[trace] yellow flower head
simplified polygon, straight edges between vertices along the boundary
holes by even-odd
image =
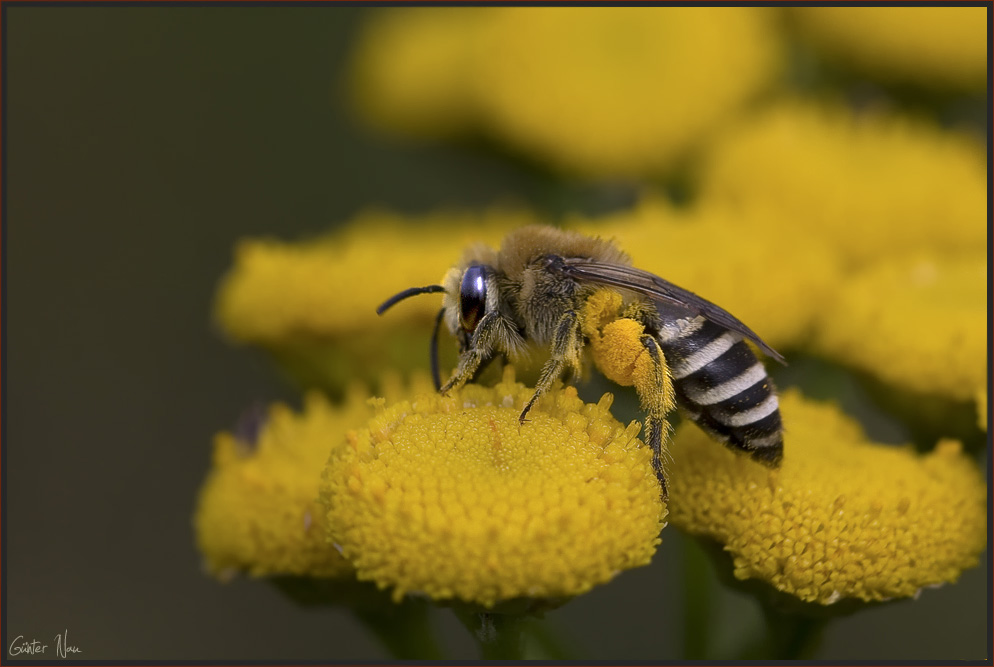
[[[783,465],[774,472],[713,442],[692,425],[681,426],[674,440],[669,509],[672,522],[686,531],[718,540],[732,557],[737,579],[760,579],[804,601],[828,604],[845,598],[872,601],[916,595],[922,588],[954,581],[964,569],[974,566],[986,543],[986,489],[978,469],[961,453],[958,441],[941,441],[932,453],[919,457],[911,448],[879,445],[869,442],[857,426],[834,406],[807,401],[793,391],[780,397],[786,435]]]
[[[796,346],[805,340],[824,299],[833,292],[839,273],[836,255],[808,242],[803,231],[777,210],[759,206],[745,208],[723,205],[704,205],[692,210],[677,210],[657,198],[647,196],[635,209],[598,219],[570,221],[570,226],[586,233],[611,238],[632,257],[634,265],[698,294],[732,313],[753,329],[772,347]],[[765,225],[777,231],[759,235],[747,231],[751,225]]]
[[[867,372],[888,383],[924,394],[939,395],[966,402],[975,400],[977,388],[986,384],[988,281],[989,270],[985,253],[970,257],[936,259],[923,256],[882,261],[841,282],[834,297],[824,302],[817,333],[817,349],[822,353]]]
[[[437,599],[455,599],[487,606],[518,598],[561,598],[577,595],[627,569],[648,563],[656,548],[665,513],[650,462],[650,451],[637,439],[638,423],[623,427],[609,415],[610,394],[596,404],[583,404],[572,387],[553,389],[536,404],[522,425],[517,419],[532,391],[515,381],[510,369],[493,389],[470,384],[446,397],[431,392],[384,408],[363,429],[348,433],[347,445],[334,450],[325,473],[322,495],[331,538],[355,567],[359,578],[393,590],[395,599],[416,591]]]
[[[533,223],[535,219],[524,213],[497,210],[482,214],[440,213],[415,220],[377,210],[361,215],[345,227],[323,238],[301,242],[286,242],[269,239],[242,240],[236,251],[235,265],[223,279],[217,293],[215,315],[223,330],[235,341],[280,345],[297,337],[322,338],[369,333],[385,326],[374,311],[385,299],[408,287],[437,283],[469,242],[497,242],[510,227]],[[441,303],[425,300],[413,300],[404,304],[403,313],[412,321],[430,324]]]
[[[413,219],[378,211],[365,213],[340,230],[319,239],[300,242],[254,239],[241,240],[236,250],[234,265],[222,280],[217,291],[214,316],[221,330],[233,341],[258,345],[274,352],[281,365],[305,387],[319,386],[336,392],[354,378],[377,381],[383,369],[423,369],[427,367],[431,323],[441,306],[441,299],[411,299],[391,310],[389,318],[376,316],[376,307],[389,297],[409,287],[436,284],[470,242],[496,242],[512,227],[536,222],[528,213],[499,210],[481,214],[441,213]],[[441,345],[443,353],[450,351],[451,345]]]
[[[802,7],[792,10],[802,32],[831,55],[853,66],[882,77],[930,86],[949,86],[982,89],[987,79],[987,11],[984,6],[971,7]]]
[[[771,10],[758,8],[635,7],[551,8],[504,8],[494,11],[482,38],[487,57],[479,63],[478,93],[496,131],[515,145],[566,170],[594,175],[636,175],[668,168],[706,133],[716,127],[774,77],[780,52]]]
[[[364,120],[379,128],[410,136],[439,137],[458,133],[472,125],[476,115],[475,103],[468,91],[473,73],[473,64],[468,56],[477,40],[483,12],[476,9],[434,7],[374,11],[364,27],[352,60],[351,85],[353,97]]]
[[[295,414],[283,404],[272,405],[264,414],[250,415],[249,433],[220,433],[215,437],[212,468],[200,492],[194,523],[197,543],[210,572],[223,579],[242,570],[256,576],[283,575],[305,575],[317,577],[353,577],[352,566],[328,544],[322,512],[317,502],[321,473],[333,448],[342,444],[346,430],[367,420],[374,412],[367,391],[353,385],[341,407],[333,407],[317,393],[307,394],[302,414]],[[410,389],[402,388],[395,377],[385,379],[383,390],[386,396],[395,397],[431,390],[430,381],[424,375],[412,377]]]
[[[773,10],[750,8],[527,7],[499,8],[397,10],[375,21],[359,45],[353,67],[355,86],[363,112],[375,124],[411,134],[432,137],[470,129],[482,131],[567,171],[593,175],[638,175],[667,168],[773,79],[779,66],[780,51]]]
[[[806,245],[822,245],[829,251],[837,250],[852,263],[863,263],[881,256],[924,250],[946,253],[972,253],[987,247],[987,177],[983,147],[963,137],[908,120],[869,112],[856,116],[840,108],[823,108],[791,102],[779,105],[745,120],[714,143],[704,169],[702,191],[707,199],[743,207],[759,204],[774,212],[766,224],[760,217],[742,230],[773,240],[787,220],[808,236]]]

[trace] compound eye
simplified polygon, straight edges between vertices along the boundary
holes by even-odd
[[[475,265],[468,267],[464,274],[460,288],[460,324],[466,332],[472,333],[485,312],[486,302],[486,270],[484,266]]]

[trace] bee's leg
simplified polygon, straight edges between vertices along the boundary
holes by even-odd
[[[572,368],[579,374],[580,359],[583,343],[580,326],[579,319],[575,311],[568,310],[560,319],[556,327],[552,342],[550,359],[544,365],[533,395],[523,409],[519,417],[519,422],[524,422],[527,414],[535,403],[552,385],[555,381],[561,377],[567,368]]]
[[[460,387],[472,378],[480,367],[482,362],[491,358],[497,347],[500,337],[500,332],[507,324],[498,313],[488,313],[481,318],[474,333],[467,349],[460,354],[456,370],[446,384],[439,390],[441,394],[445,394],[454,388]]]
[[[641,342],[652,361],[652,370],[649,377],[639,378],[635,386],[646,416],[645,423],[648,443],[652,451],[652,464],[661,488],[661,496],[665,502],[667,496],[667,485],[662,459],[664,439],[663,426],[666,416],[673,406],[672,384],[666,381],[666,375],[669,371],[658,343],[654,337],[644,333],[641,337]]]

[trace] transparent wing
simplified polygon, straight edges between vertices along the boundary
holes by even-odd
[[[701,316],[727,329],[738,333],[756,343],[766,354],[786,365],[785,358],[760,339],[758,335],[738,319],[723,309],[691,292],[669,282],[649,272],[625,265],[595,262],[582,258],[563,258],[563,262],[559,267],[563,274],[576,280],[593,282],[629,290],[645,296],[662,305],[684,311],[690,316]]]

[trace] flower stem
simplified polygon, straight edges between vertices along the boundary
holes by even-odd
[[[684,659],[699,660],[706,659],[711,625],[711,605],[712,595],[709,565],[701,548],[694,539],[684,539],[683,563],[684,623]]]
[[[765,602],[762,606],[765,615],[767,631],[767,658],[777,660],[810,660],[818,647],[827,622],[827,618],[817,618],[799,614],[786,613]]]
[[[505,614],[454,609],[456,615],[477,641],[483,660],[523,660],[523,653],[522,631],[523,617],[517,614]]]
[[[550,628],[548,623],[541,619],[530,618],[524,621],[522,631],[525,636],[524,640],[525,646],[523,650],[527,659],[562,660],[575,660],[576,656],[566,645]]]
[[[360,622],[385,645],[390,654],[397,659],[442,659],[442,654],[434,638],[429,617],[430,607],[425,600],[407,597],[400,603],[394,603],[389,594],[378,589],[371,582],[361,582],[355,579],[321,579],[299,576],[270,577],[270,582],[297,604],[307,608],[349,608]]]
[[[430,622],[428,606],[424,601],[408,599],[393,608],[377,609],[353,608],[354,615],[385,645],[392,656],[398,659],[414,659],[429,660],[442,658],[441,652],[434,638]]]

